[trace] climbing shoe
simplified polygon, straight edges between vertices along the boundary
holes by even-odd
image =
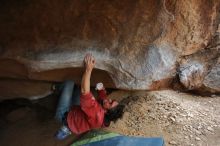
[[[64,139],[70,135],[71,135],[71,132],[67,126],[62,126],[57,132],[56,131],[55,138],[59,140],[63,140]]]

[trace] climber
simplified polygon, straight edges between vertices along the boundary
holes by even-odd
[[[72,133],[78,137],[78,136],[91,130],[91,129],[104,127],[109,126],[111,121],[115,121],[122,116],[123,112],[124,105],[120,105],[117,101],[109,99],[106,94],[106,91],[102,83],[98,83],[96,86],[96,90],[98,90],[98,99],[95,99],[93,95],[90,90],[90,79],[92,71],[95,65],[95,59],[91,54],[87,54],[84,59],[85,70],[82,77],[81,86],[81,94],[80,92],[80,88],[76,86],[74,87],[74,81],[68,81],[64,82],[62,92],[58,104],[55,117],[58,121],[62,122],[62,126],[55,135],[56,139],[62,140]]]

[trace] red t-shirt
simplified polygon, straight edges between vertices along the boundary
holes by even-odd
[[[80,106],[73,106],[68,114],[67,119],[68,126],[73,133],[78,135],[88,131],[95,128],[99,128],[103,126],[104,117],[105,111],[95,98],[91,92],[88,93],[80,96]],[[98,99],[99,101],[104,99],[107,98],[105,90],[102,90],[98,91],[99,95]]]

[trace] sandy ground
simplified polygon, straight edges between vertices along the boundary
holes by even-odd
[[[121,101],[127,104],[123,118],[110,126],[109,130],[117,132],[122,134],[136,136],[158,137],[159,136],[164,138],[167,146],[171,145],[186,146],[220,146],[220,98],[217,96],[208,97],[194,96],[189,94],[176,92],[171,90],[163,90],[165,91],[142,92],[133,92]],[[126,93],[118,92],[119,95]]]
[[[123,118],[114,123],[108,128],[105,129],[116,132],[121,134],[133,136],[163,137],[167,146],[171,146],[175,145],[180,146],[220,146],[220,96],[203,97],[175,91],[171,90],[165,90],[161,91],[154,91],[150,92],[142,91],[131,92],[127,91],[115,91],[109,95],[110,97],[120,99],[122,103],[126,105],[125,112]],[[56,146],[66,146],[73,142],[74,137],[72,136],[63,141],[57,141],[52,137],[60,125],[53,118],[54,110],[56,101],[54,95],[31,103],[21,104],[20,102],[18,108],[13,108],[9,106],[1,106],[0,111],[0,145],[3,146]],[[18,105],[16,102],[14,105]]]

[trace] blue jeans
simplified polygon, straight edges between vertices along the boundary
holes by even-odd
[[[64,114],[70,110],[71,106],[75,105],[79,105],[80,103],[80,88],[77,86],[74,87],[74,82],[70,80],[68,80],[64,82],[62,87],[61,90],[62,90],[61,95],[59,99],[58,104],[56,110],[55,118],[60,122],[63,122]]]

